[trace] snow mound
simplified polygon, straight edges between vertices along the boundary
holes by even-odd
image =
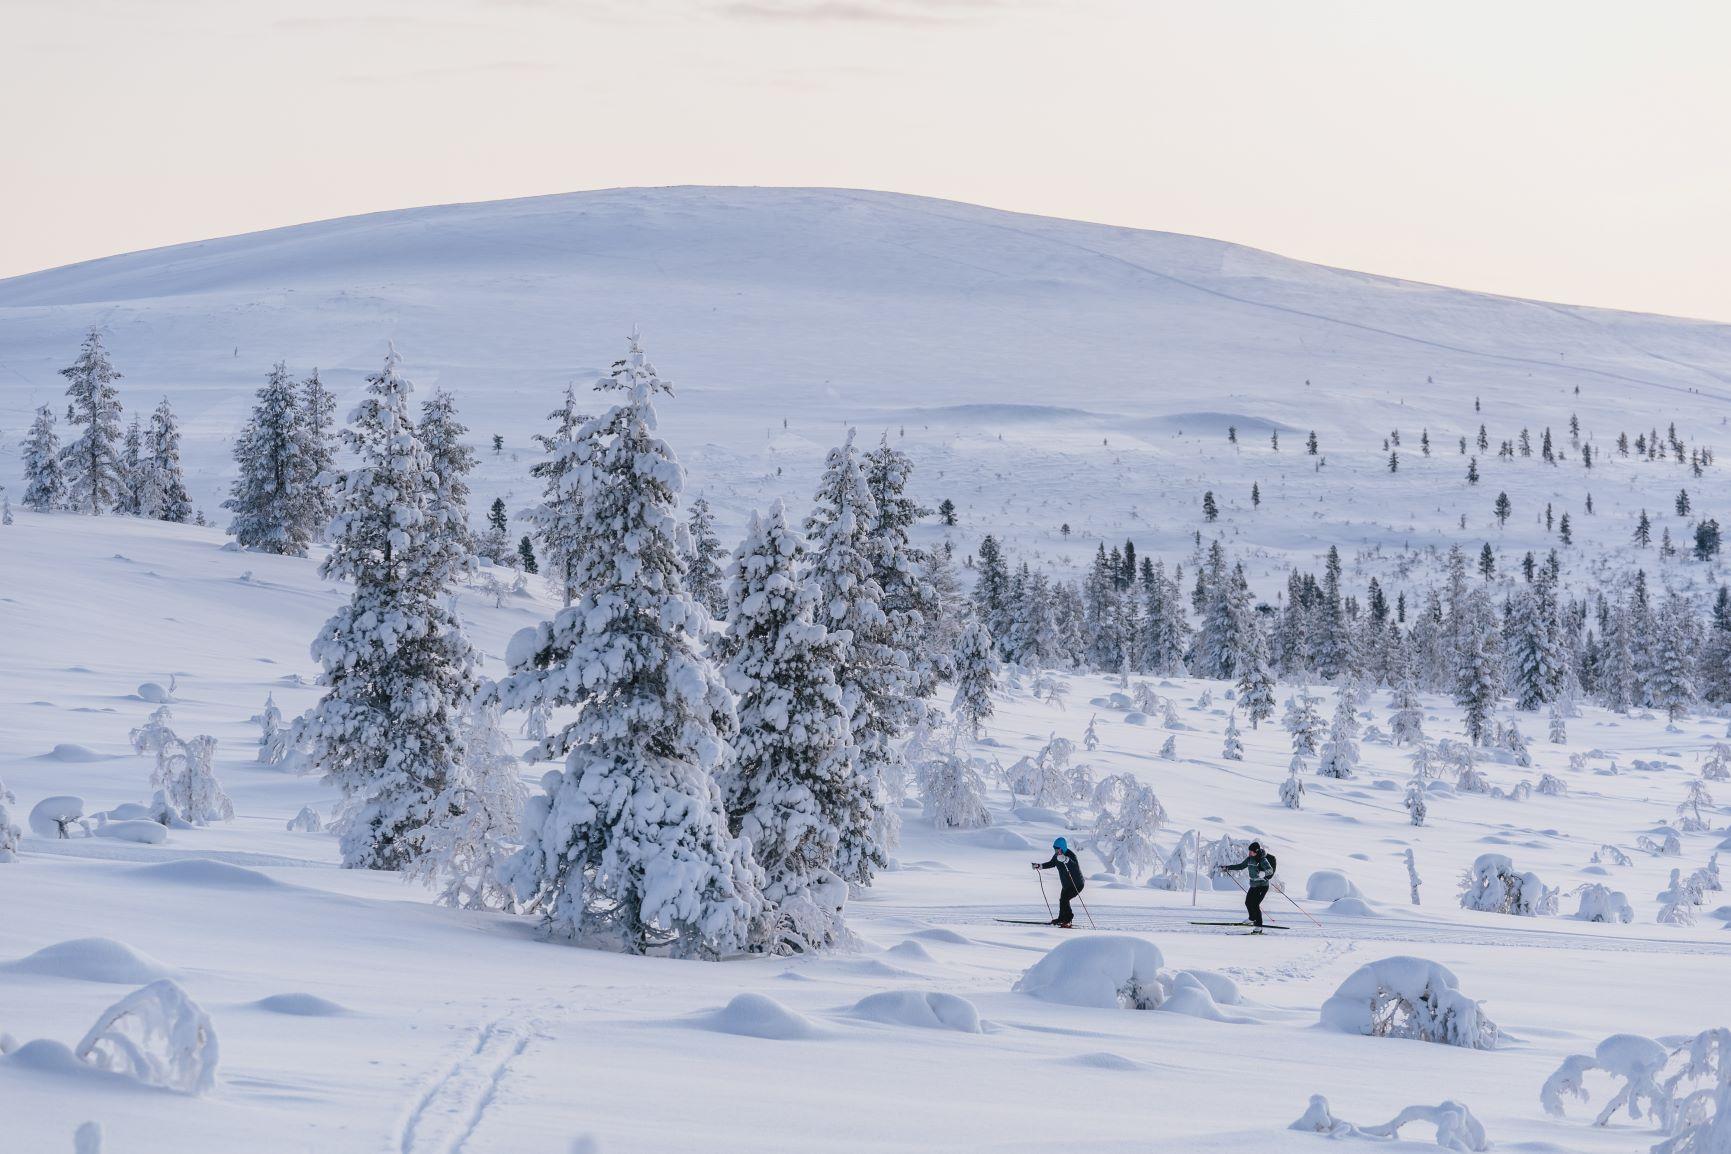
[[[819,1037],[821,1032],[810,1020],[769,997],[753,993],[741,993],[724,1007],[705,1016],[702,1026],[716,1032],[774,1040],[795,1040]]]
[[[1361,898],[1362,894],[1344,872],[1336,870],[1321,870],[1310,873],[1306,885],[1306,896],[1309,900],[1333,902],[1346,897]]]
[[[1394,956],[1366,964],[1354,972],[1321,1007],[1321,1024],[1333,1029],[1370,1036],[1410,1039],[1490,1050],[1497,1044],[1498,1028],[1482,1012],[1480,1003],[1464,995],[1453,972],[1430,960],[1409,956]]]
[[[338,1003],[305,992],[291,992],[268,996],[252,1003],[253,1007],[267,1012],[289,1016],[308,1017],[328,1017],[347,1016],[351,1011]]]
[[[1076,1055],[1066,1061],[1070,1064],[1095,1069],[1123,1071],[1139,1071],[1147,1068],[1144,1064],[1136,1060],[1106,1051],[1096,1051]]]
[[[1227,1015],[1219,1008],[1206,986],[1189,974],[1180,973],[1173,978],[1169,994],[1159,1006],[1159,1010],[1215,1021],[1245,1022],[1250,1020]]]
[[[45,1073],[78,1074],[89,1073],[89,1068],[79,1061],[71,1049],[62,1043],[51,1039],[35,1039],[23,1044],[8,1054],[4,1055],[4,1061],[17,1067]]]
[[[85,763],[109,760],[108,756],[99,753],[85,746],[74,743],[58,743],[48,753],[41,755],[40,760],[68,763]]]
[[[1380,916],[1364,898],[1357,896],[1344,896],[1333,901],[1328,907],[1326,912],[1340,916],[1361,917],[1376,917]]]
[[[155,704],[173,704],[174,698],[168,689],[155,682],[144,682],[137,687],[136,695],[146,703]]]
[[[1243,1001],[1241,993],[1234,980],[1226,975],[1210,971],[1188,969],[1179,971],[1180,975],[1194,980],[1206,989],[1215,1003],[1222,1005],[1239,1005]]]
[[[1038,848],[1022,835],[1000,827],[992,827],[973,831],[958,836],[967,843],[982,848],[1004,850],[1033,850]]]
[[[1018,807],[1013,810],[1013,816],[1022,821],[1039,824],[1065,825],[1067,821],[1064,815],[1055,810],[1049,808],[1029,805]]]
[[[231,889],[284,889],[283,884],[252,869],[216,860],[204,858],[189,859],[142,866],[129,871],[131,876],[144,880],[177,885]]]
[[[165,826],[150,820],[123,820],[102,822],[93,831],[95,836],[143,844],[162,844],[167,841],[168,831]]]
[[[916,931],[910,937],[949,944],[964,945],[971,944],[971,939],[955,931],[942,928],[930,928],[924,930]]]
[[[854,1017],[884,1024],[922,1028],[945,1029],[968,1033],[981,1033],[981,1025],[977,1010],[969,1000],[950,994],[909,990],[892,990],[869,995],[855,1004],[851,1012]]]
[[[49,839],[56,839],[68,836],[71,826],[84,816],[84,803],[82,798],[69,795],[60,795],[45,798],[33,807],[28,818],[28,823],[33,833],[37,836]]]
[[[935,960],[929,952],[916,941],[907,940],[889,948],[885,953],[902,961],[931,962]]]
[[[1137,938],[1099,935],[1069,939],[1050,951],[1015,983],[1014,991],[1053,1003],[1109,1009],[1157,1009],[1164,999],[1160,970],[1164,958],[1152,943]]]
[[[1602,884],[1595,883],[1583,887],[1580,892],[1579,908],[1573,917],[1583,921],[1627,924],[1633,920],[1633,912],[1626,895],[1621,891],[1614,890]]]
[[[175,972],[149,956],[113,939],[96,937],[69,940],[46,947],[25,957],[0,965],[0,969],[15,973],[28,973],[87,981],[123,984],[149,983],[169,976]]]

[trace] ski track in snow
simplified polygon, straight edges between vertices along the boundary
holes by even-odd
[[[395,1149],[401,1154],[462,1154],[495,1101],[499,1088],[514,1063],[538,1035],[533,1024],[511,1017],[501,1017],[479,1028],[472,1044],[446,1067],[445,1072],[423,1087],[401,1125]]]

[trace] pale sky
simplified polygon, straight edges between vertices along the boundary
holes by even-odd
[[[1322,263],[1507,294],[1731,320],[1731,5],[1720,3],[1495,2],[1244,3],[1202,0],[199,0],[0,0],[0,277],[124,251],[374,210],[629,185],[692,184],[829,185],[912,192],[1031,212],[1216,237]]]

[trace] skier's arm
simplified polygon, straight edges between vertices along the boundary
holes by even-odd
[[[1057,854],[1054,854],[1052,858],[1044,863],[1032,863],[1034,869],[1038,870],[1054,868],[1060,863]]]
[[[1238,863],[1230,865],[1219,866],[1218,869],[1225,872],[1244,870],[1248,868],[1250,864],[1250,858],[1247,857]]]

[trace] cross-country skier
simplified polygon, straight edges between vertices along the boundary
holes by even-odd
[[[1221,867],[1225,871],[1246,870],[1249,883],[1246,890],[1246,906],[1254,935],[1263,933],[1261,904],[1266,895],[1277,868],[1276,857],[1264,851],[1259,842],[1253,841],[1248,846],[1248,855],[1238,863]]]
[[[1056,868],[1061,882],[1058,915],[1051,924],[1064,928],[1070,928],[1072,921],[1071,901],[1084,889],[1084,880],[1077,857],[1069,849],[1065,838],[1057,837],[1053,844],[1053,856],[1046,863],[1031,863],[1034,870]]]

